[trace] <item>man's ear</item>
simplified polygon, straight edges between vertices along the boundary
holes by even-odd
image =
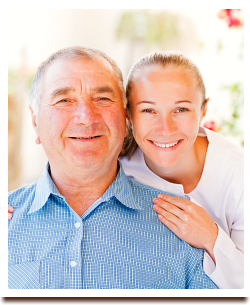
[[[125,112],[126,120],[129,126],[133,125],[132,124],[130,116],[127,110],[125,110]]]
[[[130,122],[130,118],[128,113],[126,109],[125,111],[126,125],[126,127],[125,138],[128,134],[129,125],[132,124]]]
[[[29,107],[31,114],[32,121],[32,125],[36,133],[36,137],[35,142],[37,144],[41,144],[40,138],[38,134],[37,121],[37,117],[34,112],[33,110],[29,105]]]

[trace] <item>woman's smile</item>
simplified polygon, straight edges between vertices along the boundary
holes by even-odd
[[[131,116],[133,127],[133,133],[135,140],[142,150],[148,165],[157,175],[165,168],[174,170],[184,166],[181,162],[191,159],[195,156],[195,143],[198,132],[201,119],[205,113],[201,109],[202,98],[194,80],[187,72],[182,70],[166,69],[157,66],[152,67],[145,71],[134,80],[134,84],[130,96],[130,102]]]

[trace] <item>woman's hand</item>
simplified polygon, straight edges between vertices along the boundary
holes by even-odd
[[[168,195],[159,194],[156,198],[153,199],[153,209],[159,214],[158,217],[161,222],[165,225],[182,240],[194,247],[199,248],[206,250],[215,263],[215,259],[213,249],[218,233],[218,227],[206,211],[201,207],[195,204],[190,201],[181,199],[177,197],[168,196]]]
[[[12,218],[12,214],[10,214],[14,212],[14,211],[13,207],[8,205],[8,220],[9,220]]]

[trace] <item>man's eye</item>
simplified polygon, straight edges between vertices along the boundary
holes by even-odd
[[[63,99],[57,102],[58,103],[65,103],[69,101],[68,99]]]
[[[100,98],[99,99],[99,100],[104,101],[111,101],[111,99],[106,97],[102,97]]]
[[[185,112],[189,110],[186,108],[179,108],[175,111],[178,113]]]
[[[113,100],[107,97],[99,97],[96,101],[98,105],[102,107],[106,106],[110,106],[113,102]]]

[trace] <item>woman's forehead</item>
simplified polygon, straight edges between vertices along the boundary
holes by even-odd
[[[166,65],[158,64],[154,64],[152,65],[148,65],[137,70],[135,73],[136,76],[139,76],[144,74],[159,73],[163,74],[174,73],[193,74],[193,73],[189,68],[182,65],[178,65],[170,64]]]
[[[143,67],[145,68],[139,70],[135,73],[132,81],[134,86],[135,85],[141,83],[153,83],[157,82],[161,83],[168,82],[175,82],[189,86],[194,87],[196,87],[196,82],[194,73],[191,71],[182,67],[175,67],[173,66],[163,67],[159,65],[153,65],[155,66],[151,66]]]

